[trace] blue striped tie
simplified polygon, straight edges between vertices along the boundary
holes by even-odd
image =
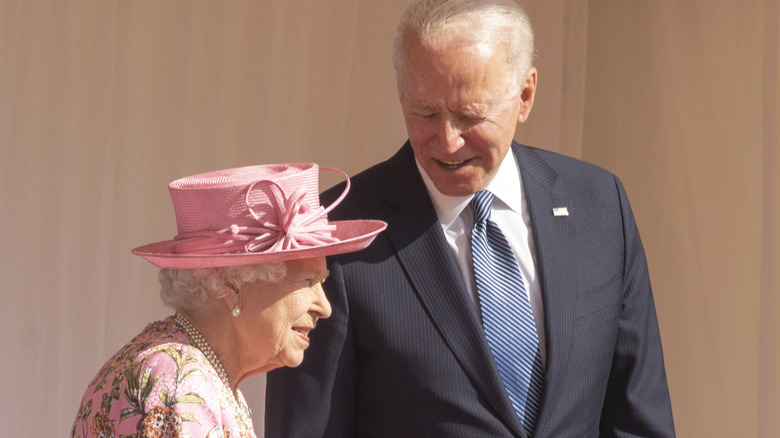
[[[516,259],[503,233],[490,218],[494,197],[492,193],[483,190],[475,194],[470,204],[474,214],[474,226],[472,234],[472,251],[474,271],[482,315],[483,328],[503,382],[514,408],[528,435],[532,436],[536,415],[539,409],[544,379],[538,338],[533,315]]]

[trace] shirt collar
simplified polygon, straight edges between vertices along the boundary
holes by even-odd
[[[505,205],[516,213],[521,215],[522,209],[522,183],[515,155],[509,150],[501,163],[497,173],[486,187],[497,198]],[[449,227],[458,217],[471,200],[474,195],[460,196],[446,196],[439,191],[417,160],[414,159],[436,211],[437,215],[445,228]]]

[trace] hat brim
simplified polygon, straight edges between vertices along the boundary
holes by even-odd
[[[373,220],[352,220],[350,221],[331,221],[328,225],[335,225],[336,229],[331,234],[338,241],[318,246],[260,253],[243,252],[239,253],[215,254],[175,254],[171,251],[175,241],[171,240],[158,242],[146,245],[133,249],[132,253],[142,257],[151,263],[161,268],[172,269],[189,269],[234,266],[300,259],[340,254],[361,250],[368,246],[380,232],[386,228],[387,224],[383,221]]]

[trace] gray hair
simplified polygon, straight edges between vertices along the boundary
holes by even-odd
[[[445,35],[476,42],[485,40],[507,48],[509,77],[514,80],[510,85],[510,94],[515,95],[521,90],[528,71],[532,66],[534,55],[534,37],[530,22],[524,10],[513,0],[419,0],[406,10],[400,21],[394,43],[393,59],[399,91],[403,85],[404,65],[404,43],[411,38],[415,38],[422,42],[430,41],[435,37]]]
[[[186,269],[161,269],[158,276],[161,285],[160,296],[164,303],[173,308],[192,310],[196,310],[209,298],[220,298],[225,296],[227,292],[233,289],[240,289],[243,285],[257,281],[278,282],[282,280],[286,274],[286,262],[272,262],[270,263],[212,268]]]

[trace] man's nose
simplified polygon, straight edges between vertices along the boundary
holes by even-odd
[[[457,121],[448,118],[444,118],[439,129],[439,140],[441,151],[448,153],[455,153],[461,148],[462,148],[465,142],[462,136],[462,131]]]

